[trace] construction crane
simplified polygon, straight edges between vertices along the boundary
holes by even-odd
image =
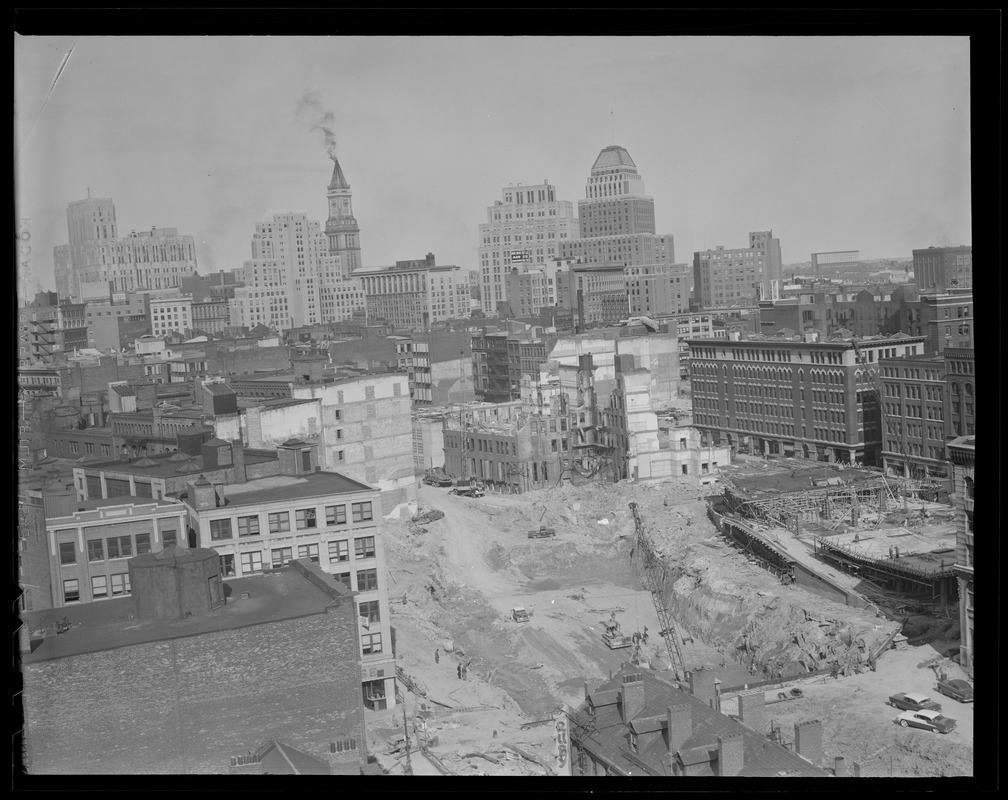
[[[632,502],[628,505],[634,516],[636,535],[635,547],[639,554],[644,568],[644,582],[653,599],[661,628],[660,634],[666,645],[671,667],[678,681],[684,681],[686,677],[686,665],[680,647],[674,620],[665,603],[662,590],[664,569],[645,532],[637,503]]]

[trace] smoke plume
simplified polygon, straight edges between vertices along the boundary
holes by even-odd
[[[319,130],[322,134],[326,150],[330,158],[336,159],[336,137],[333,129],[335,121],[335,117],[333,113],[324,109],[316,92],[307,89],[297,102],[296,109],[297,114],[309,121],[311,130]]]

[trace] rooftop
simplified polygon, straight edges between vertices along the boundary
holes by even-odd
[[[741,499],[758,500],[778,495],[805,491],[815,488],[856,483],[880,479],[880,473],[869,470],[801,459],[784,458],[764,461],[736,463],[719,467],[721,478],[730,481],[733,487],[732,493]]]
[[[59,635],[51,627],[43,641],[30,653],[23,653],[23,662],[27,664],[146,643],[227,630],[322,613],[333,598],[292,567],[249,577],[231,579],[225,582],[226,605],[205,614],[181,620],[140,622],[135,617],[135,605],[132,596],[24,613],[23,618],[31,633],[46,629],[64,619],[70,623],[70,629]],[[335,590],[347,593],[334,579]]]
[[[657,736],[635,754],[629,750],[629,725],[623,722],[617,699],[624,675],[633,672],[641,675],[645,693],[643,709],[631,722],[639,730],[667,730],[666,711],[671,706],[686,705],[690,706],[692,732],[677,750],[685,763],[699,763],[716,757],[718,736],[743,735],[744,765],[739,776],[776,776],[782,773],[822,777],[825,773],[802,758],[728,716],[712,709],[701,700],[666,682],[654,671],[634,665],[625,665],[619,672],[589,695],[595,707],[595,724],[591,738],[594,750],[603,754],[629,775],[668,775],[668,744],[665,736]]]
[[[231,484],[218,487],[218,492],[224,496],[226,506],[256,505],[256,504],[362,492],[377,492],[378,489],[359,482],[339,473],[319,471],[296,477],[283,475],[270,476],[256,479],[239,484]]]
[[[115,460],[108,460],[79,465],[93,474],[99,472],[114,474],[126,474],[143,477],[169,478],[185,474],[197,474],[204,470],[203,456],[192,456],[177,450],[178,452],[155,454],[127,461]],[[244,458],[246,466],[276,460],[277,454],[245,449]]]

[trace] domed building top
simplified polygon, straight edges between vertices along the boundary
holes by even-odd
[[[592,168],[592,172],[608,169],[622,167],[629,167],[636,171],[636,166],[626,149],[621,146],[615,145],[610,145],[602,150],[596,160]]]

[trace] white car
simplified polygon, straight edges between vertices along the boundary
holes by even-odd
[[[942,716],[941,712],[926,709],[917,711],[906,711],[898,715],[894,721],[903,727],[914,727],[934,732],[945,733],[951,732],[956,727],[956,720]]]

